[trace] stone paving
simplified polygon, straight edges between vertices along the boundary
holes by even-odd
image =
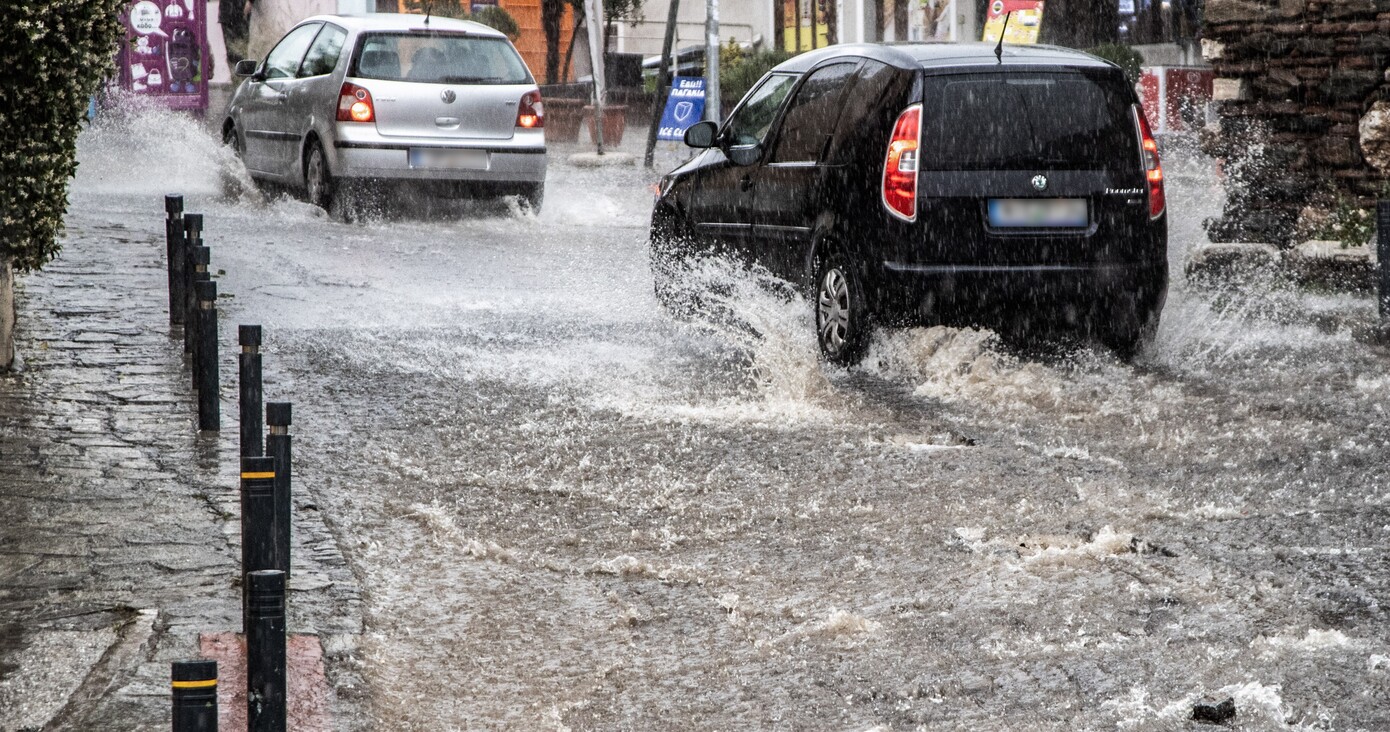
[[[19,277],[19,348],[26,370],[0,380],[0,731],[51,729],[169,729],[169,662],[199,655],[199,634],[240,629],[239,549],[234,324],[222,323],[222,433],[200,435],[196,429],[196,405],[177,332],[168,327],[160,213],[152,209],[152,220],[133,230],[117,225],[71,226],[62,256],[41,273]],[[315,507],[311,476],[297,476],[289,630],[322,638],[332,688],[336,729],[351,728],[358,683],[348,657],[360,632],[360,598],[354,581]]]

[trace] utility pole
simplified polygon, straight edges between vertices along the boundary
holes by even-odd
[[[660,125],[668,98],[672,79],[670,60],[676,31],[679,6],[679,0],[670,0],[667,24],[665,31],[657,83],[657,92],[655,108],[649,131],[644,160],[645,167],[651,169],[654,163],[654,150]]]
[[[706,118],[717,123],[722,121],[720,109],[719,58],[720,41],[719,37],[718,0],[706,0],[707,17],[706,22],[706,102],[705,106]]]

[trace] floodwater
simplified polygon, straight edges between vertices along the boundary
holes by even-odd
[[[289,198],[222,195],[244,173],[196,124],[172,116],[148,115],[86,132],[68,222],[80,226],[117,220],[158,235],[164,192],[183,191],[190,211],[203,211],[226,320],[266,326],[267,396],[295,401],[296,489],[311,492],[362,587],[366,629],[350,659],[367,687],[338,726],[348,729],[1174,730],[1188,727],[1194,701],[1236,699],[1235,729],[1390,729],[1390,601],[1387,354],[1354,339],[1351,326],[1373,316],[1370,299],[1255,279],[1206,291],[1185,284],[1181,267],[1222,199],[1212,164],[1192,153],[1168,159],[1173,286],[1155,346],[1132,367],[1089,349],[1038,355],[1010,353],[989,332],[925,327],[881,332],[861,367],[840,370],[817,361],[807,302],[770,294],[754,276],[709,262],[692,281],[715,283],[733,324],[678,323],[657,308],[646,266],[645,231],[655,176],[637,168],[579,170],[555,149],[543,214],[481,208],[430,218],[340,224]]]

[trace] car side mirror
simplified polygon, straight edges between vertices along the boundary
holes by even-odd
[[[252,59],[244,59],[237,62],[234,69],[234,75],[241,77],[249,77],[255,75],[258,69],[259,61]]]
[[[706,120],[697,123],[688,128],[684,134],[684,141],[686,145],[695,148],[711,148],[715,146],[715,142],[718,132],[718,127],[715,122]]]
[[[738,166],[747,166],[755,164],[761,159],[763,152],[763,148],[761,144],[754,144],[750,145],[742,145],[734,147],[730,147],[725,150],[726,155],[731,162]]]

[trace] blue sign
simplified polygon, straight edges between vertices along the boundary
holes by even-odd
[[[705,102],[705,78],[678,77],[673,82],[661,120],[658,131],[658,140],[682,140],[686,129],[703,119]]]

